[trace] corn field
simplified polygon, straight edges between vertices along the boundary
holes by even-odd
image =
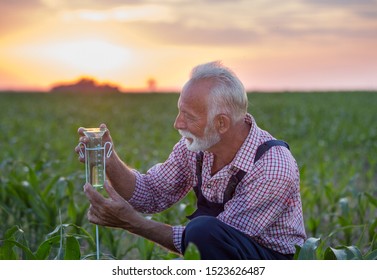
[[[86,216],[88,202],[81,189],[85,182],[84,166],[78,161],[74,148],[78,143],[77,127],[96,127],[101,123],[106,123],[111,132],[117,152],[128,165],[141,171],[147,171],[152,165],[165,160],[180,137],[172,126],[177,112],[178,94],[77,94],[25,93],[6,92],[0,94],[0,259],[96,259],[95,226],[88,223]],[[302,248],[297,248],[295,259],[377,259],[377,94],[373,92],[286,92],[282,93],[249,93],[249,111],[255,118],[259,126],[269,131],[273,135],[288,142],[300,168],[301,176],[301,192],[305,223],[308,239]],[[174,259],[178,256],[149,241],[118,229],[99,227],[101,259]],[[175,225],[187,223],[186,216],[194,210],[195,196],[191,193],[171,209],[148,218]],[[190,259],[199,258],[194,248],[189,250],[185,258]]]

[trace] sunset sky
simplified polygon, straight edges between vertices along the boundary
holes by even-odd
[[[123,90],[146,88],[148,79],[155,79],[159,90],[179,90],[188,77],[189,72],[194,65],[218,59],[235,71],[249,90],[328,90],[377,89],[377,0],[152,0],[84,0],[80,1],[54,0],[0,0],[0,90],[47,90],[56,83],[62,81],[74,81],[83,76],[95,77],[99,82],[108,82],[119,85]]]

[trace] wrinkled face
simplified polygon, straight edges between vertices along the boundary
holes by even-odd
[[[208,95],[212,82],[210,81],[202,80],[189,85],[183,89],[178,102],[178,108],[179,112],[174,124],[174,126],[182,136],[186,138],[186,144],[188,149],[192,151],[201,151],[208,150],[220,141],[220,136],[215,127],[214,120],[208,120]]]

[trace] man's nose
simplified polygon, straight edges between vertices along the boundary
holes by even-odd
[[[174,124],[174,128],[177,130],[182,130],[186,128],[186,125],[183,117],[181,113],[179,113],[176,118]]]

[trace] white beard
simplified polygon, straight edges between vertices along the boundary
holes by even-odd
[[[205,151],[207,150],[220,141],[220,136],[211,126],[207,126],[204,132],[204,136],[201,138],[195,136],[191,133],[187,131],[182,130],[178,130],[181,136],[185,137],[185,143],[188,150],[196,152],[201,151]],[[188,138],[192,138],[192,142],[189,141]]]

